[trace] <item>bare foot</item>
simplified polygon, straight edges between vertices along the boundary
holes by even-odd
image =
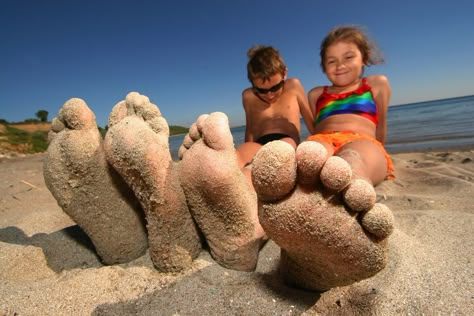
[[[85,232],[90,238],[103,262],[107,264],[122,263],[132,260],[142,255],[147,247],[147,238],[144,223],[144,214],[132,192],[120,177],[107,162],[103,150],[102,140],[95,121],[95,116],[83,100],[75,98],[66,102],[59,112],[58,117],[53,119],[52,126],[48,136],[50,142],[44,165],[44,177],[47,186],[61,207]]]
[[[226,115],[218,112],[208,115],[201,116],[195,124],[191,127],[189,135],[185,137],[184,145],[180,151],[181,160],[180,167],[180,179],[192,214],[202,231],[209,245],[212,256],[219,264],[227,268],[244,271],[251,271],[255,269],[264,232],[258,222],[256,194],[239,168],[232,137]]]
[[[387,238],[393,230],[393,218],[389,209],[382,205],[377,204],[373,209],[367,212],[355,212],[344,206],[338,194],[328,191],[318,181],[310,182],[311,175],[317,176],[323,167],[325,154],[316,142],[304,142],[297,149],[296,154],[292,147],[281,141],[267,143],[255,156],[252,172],[253,183],[259,199],[259,219],[265,231],[282,249],[280,267],[287,281],[304,288],[315,290],[325,290],[334,287],[347,285],[372,276],[382,270],[387,262]],[[273,190],[273,188],[286,188],[283,190]]]
[[[164,272],[177,271],[189,268],[192,262],[199,254],[201,247],[200,239],[197,228],[187,207],[185,197],[179,183],[176,167],[172,160],[169,149],[169,130],[166,120],[162,117],[158,108],[145,96],[133,92],[128,94],[125,100],[118,103],[113,109],[109,118],[109,129],[106,135],[104,145],[106,155],[109,162],[122,176],[135,193],[145,211],[146,216],[151,258],[154,264],[159,270]]]

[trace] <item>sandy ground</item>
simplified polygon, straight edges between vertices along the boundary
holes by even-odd
[[[207,251],[203,251],[191,270],[177,274],[163,274],[155,270],[147,254],[128,264],[105,266],[101,264],[88,238],[61,210],[45,185],[42,174],[43,154],[12,158],[0,158],[0,315],[474,315],[474,150],[465,149],[453,151],[406,153],[393,155],[398,179],[386,182],[377,187],[378,197],[392,209],[396,219],[396,230],[390,238],[390,262],[387,268],[374,277],[346,287],[335,288],[323,293],[310,292],[286,286],[276,272],[280,249],[270,240],[262,250],[257,270],[251,273],[238,272],[225,269],[214,263]]]

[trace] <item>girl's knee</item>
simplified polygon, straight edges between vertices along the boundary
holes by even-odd
[[[262,146],[261,144],[253,142],[247,142],[242,144],[236,149],[236,153],[239,166],[241,169],[251,162],[258,151]]]

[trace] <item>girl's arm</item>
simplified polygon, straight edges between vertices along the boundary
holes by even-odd
[[[311,124],[314,131],[314,121],[316,118],[316,104],[319,97],[322,93],[324,89],[325,88],[321,86],[311,89],[308,93],[308,98],[309,106],[312,116],[312,120]]]
[[[376,130],[376,139],[384,144],[386,139],[387,125],[387,115],[391,94],[391,90],[388,78],[383,75],[372,75],[367,78],[369,84],[372,88],[374,95],[375,102],[377,107],[378,113],[379,118],[378,123]]]

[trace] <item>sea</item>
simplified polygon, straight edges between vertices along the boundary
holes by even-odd
[[[452,147],[474,146],[474,95],[420,102],[390,106],[387,117],[387,137],[385,147],[389,153],[442,149]],[[170,149],[174,161],[178,159],[178,151],[185,135],[170,136]],[[235,146],[239,145],[244,142],[245,132],[245,126],[231,128]],[[303,122],[301,139],[305,139],[309,135]]]

